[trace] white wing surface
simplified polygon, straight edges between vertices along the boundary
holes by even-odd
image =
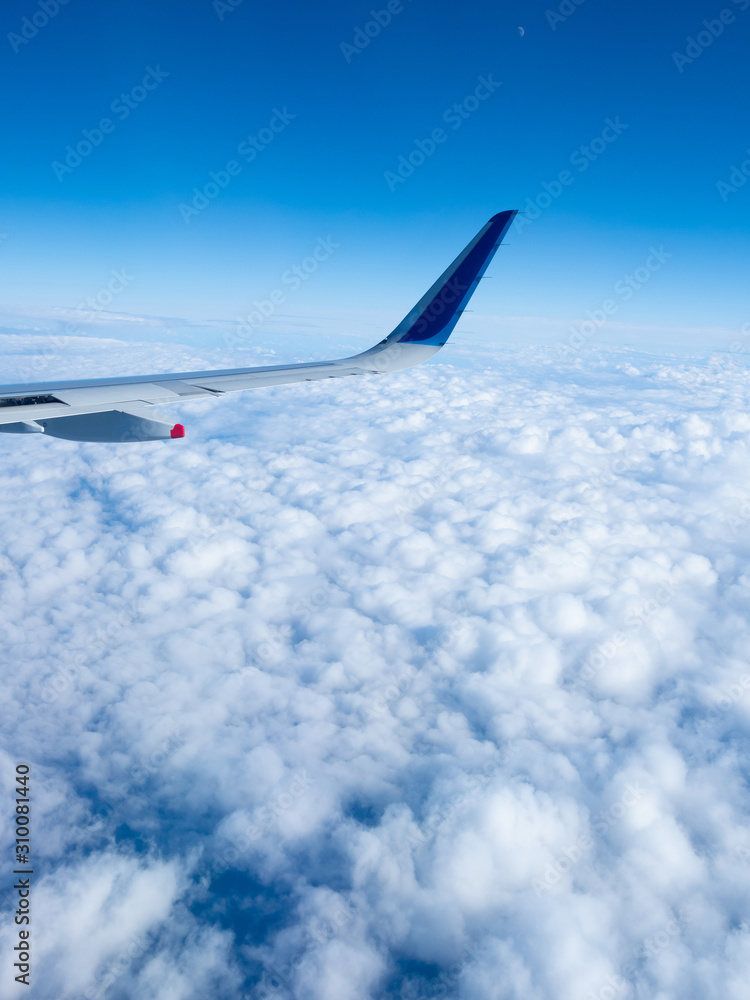
[[[0,431],[8,433],[43,433],[68,440],[122,442],[179,438],[184,436],[184,426],[152,419],[152,406],[273,385],[372,373],[386,373],[417,365],[434,355],[445,344],[517,213],[512,210],[493,216],[390,335],[369,350],[348,358],[324,362],[238,369],[83,380],[73,380],[0,386]]]

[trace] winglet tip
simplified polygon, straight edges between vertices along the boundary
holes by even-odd
[[[170,435],[172,439],[181,438],[185,438],[185,429],[183,425],[178,423],[173,426],[171,430]]]
[[[489,223],[494,223],[502,221],[506,221],[510,218],[518,214],[518,210],[514,209],[509,210],[505,210],[494,215],[489,221]]]

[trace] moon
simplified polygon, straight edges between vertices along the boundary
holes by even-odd
[[[523,27],[519,27],[518,30],[521,37],[523,37],[525,34],[525,30]]]

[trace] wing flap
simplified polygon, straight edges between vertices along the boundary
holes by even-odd
[[[38,419],[43,415],[48,416],[59,416],[71,411],[65,403],[59,402],[54,403],[46,403],[22,405],[15,405],[11,407],[0,407],[0,425],[4,425],[17,422]]]
[[[273,370],[261,368],[238,374],[229,374],[210,377],[211,373],[192,384],[199,388],[206,389],[212,392],[225,392],[329,378],[335,378],[364,373],[365,368],[327,363],[323,365],[299,365]]]
[[[162,384],[143,382],[144,383],[110,384],[102,384],[76,388],[62,389],[55,393],[58,399],[70,406],[81,407],[106,403],[116,403],[140,401],[154,404],[178,401],[180,397],[179,393]]]

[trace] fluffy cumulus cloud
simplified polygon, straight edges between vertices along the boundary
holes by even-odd
[[[11,857],[12,773],[19,759],[31,764],[34,883],[32,902],[33,995],[41,1000],[189,1000],[193,998],[551,1000],[653,998],[744,999],[750,974],[750,801],[748,797],[750,532],[750,421],[744,368],[602,350],[572,358],[552,349],[482,351],[479,362],[434,363],[409,373],[265,389],[166,411],[186,422],[185,441],[115,447],[3,435],[0,613],[5,652],[3,857]],[[109,350],[96,362],[130,357],[153,369],[166,350],[129,346]],[[17,939],[7,923],[0,934],[5,957]],[[78,364],[69,344],[56,367]]]

